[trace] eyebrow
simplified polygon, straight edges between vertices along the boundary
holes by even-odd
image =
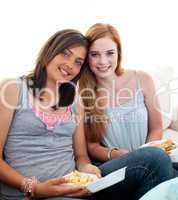
[[[70,53],[74,55],[73,51],[67,48],[65,49],[70,52]],[[77,57],[77,59],[79,59],[83,61],[85,60],[85,58]]]
[[[97,53],[101,51],[99,50],[97,51],[93,50],[89,52],[92,53]],[[111,49],[104,51],[105,52],[111,51],[115,51],[115,49]]]

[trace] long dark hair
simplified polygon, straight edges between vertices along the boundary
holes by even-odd
[[[39,91],[46,86],[47,76],[46,67],[51,60],[57,55],[62,52],[66,49],[75,46],[82,46],[88,49],[88,42],[87,40],[79,31],[71,29],[67,29],[60,31],[56,32],[53,36],[51,36],[41,50],[36,61],[36,63],[34,71],[27,76],[28,89],[29,88],[31,88],[33,92],[33,96],[37,96],[37,91]],[[53,106],[54,110],[58,106],[63,107],[71,105],[73,103],[75,95],[75,86],[81,75],[84,69],[86,64],[85,65],[85,61],[81,69],[79,74],[75,77],[71,81],[72,84],[68,83],[64,83],[60,85],[58,90],[60,98],[58,104]]]

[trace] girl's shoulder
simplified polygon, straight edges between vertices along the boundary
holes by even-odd
[[[152,79],[151,75],[150,74],[146,72],[141,70],[137,70],[136,72],[141,80],[148,80]]]
[[[120,82],[124,84],[122,85],[128,85],[133,86],[136,82],[137,86],[139,83],[139,88],[142,88],[143,91],[149,90],[149,86],[154,87],[154,81],[150,74],[144,71],[140,70],[127,69],[126,71],[125,69],[123,75],[120,75],[123,77],[119,77],[123,80]]]
[[[17,79],[13,78],[9,79],[5,79],[1,81],[0,86],[0,103],[4,105],[12,105],[12,106],[11,108],[17,107],[16,106],[18,103],[18,101],[21,89],[22,83],[22,79],[18,78]]]
[[[10,93],[13,98],[13,94],[18,94],[20,89],[21,84],[21,80],[19,79],[14,79],[10,78],[12,79],[5,79],[0,82],[0,89],[1,95],[3,94],[5,95],[9,93]]]
[[[125,70],[124,71],[124,72],[122,76],[126,78],[132,78],[136,76],[138,76],[140,80],[147,80],[152,79],[150,74],[146,72],[141,70],[127,69]]]
[[[154,81],[151,75],[148,73],[144,71],[139,70],[137,71],[136,72],[138,77],[141,85],[143,88],[149,86],[150,85],[154,85]]]
[[[123,86],[127,86],[131,84],[132,86],[135,81],[136,77],[136,71],[131,69],[125,69],[123,73],[119,76],[118,77],[119,85],[123,87]]]
[[[126,80],[130,80],[135,78],[135,74],[136,70],[130,69],[125,69],[123,73],[118,77],[121,79]]]

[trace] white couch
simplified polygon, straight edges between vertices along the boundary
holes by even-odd
[[[150,73],[154,80],[155,81],[156,91],[159,97],[163,122],[163,127],[164,131],[163,138],[170,138],[174,140],[174,141],[178,143],[178,75],[176,75],[171,67],[166,66],[164,67],[160,67],[153,70],[148,71],[148,73]]]

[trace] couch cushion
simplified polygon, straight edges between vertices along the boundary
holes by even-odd
[[[159,67],[159,65],[156,69],[148,71],[152,77],[155,83],[156,91],[157,96],[159,97],[160,105],[160,112],[162,113],[163,125],[163,129],[165,129],[169,127],[171,123],[173,114],[171,103],[170,88],[170,83],[174,76],[173,75],[174,73],[172,68],[168,66],[163,66]],[[168,75],[169,73],[169,77]]]

